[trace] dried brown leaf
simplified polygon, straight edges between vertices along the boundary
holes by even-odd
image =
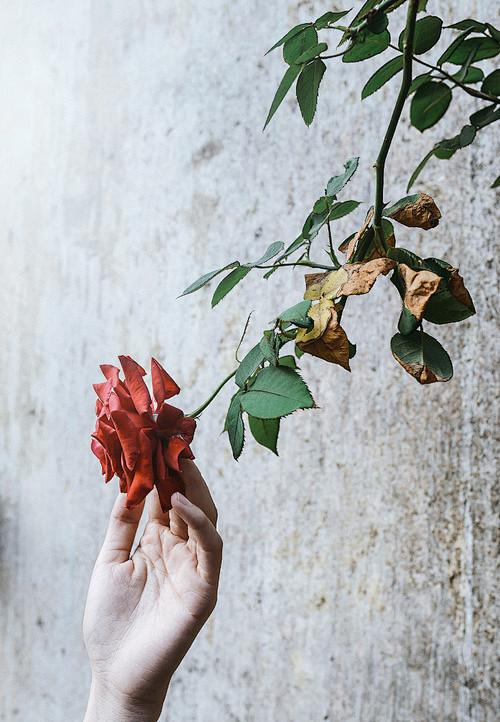
[[[404,304],[409,311],[419,320],[421,320],[427,303],[432,295],[436,292],[441,280],[440,276],[430,271],[425,270],[419,271],[415,271],[405,264],[400,263],[399,268],[406,290],[404,300]]]
[[[324,304],[324,308],[328,313],[329,317],[320,336],[308,341],[304,340],[299,340],[299,334],[297,334],[297,345],[303,352],[323,359],[328,362],[338,364],[350,372],[349,359],[349,343],[345,332],[338,322],[337,318],[337,314],[333,306],[328,307]],[[321,299],[320,303],[316,307],[327,301],[329,299]]]
[[[427,230],[438,225],[441,214],[434,201],[429,195],[421,193],[415,202],[398,209],[392,213],[389,217],[408,227],[418,227]]]
[[[450,269],[451,276],[448,282],[448,290],[455,299],[471,310],[473,310],[474,306],[470,295],[464,285],[463,279],[456,268]]]
[[[350,241],[346,253],[346,261],[349,261],[353,255],[358,241],[366,231],[372,219],[374,212],[372,207],[368,212],[362,227],[361,228]]]
[[[344,267],[336,270],[322,274],[308,274],[305,276],[306,286],[306,291],[304,295],[304,299],[317,300],[321,298],[328,298],[333,300],[339,296],[338,290],[349,277]]]
[[[346,263],[344,267],[348,274],[348,280],[339,288],[339,295],[347,296],[352,295],[361,295],[369,292],[374,284],[378,276],[382,274],[385,275],[396,266],[396,262],[385,257],[383,258],[377,258],[370,261],[351,264]]]
[[[313,319],[314,325],[310,332],[303,328],[299,328],[297,333],[296,340],[297,344],[304,342],[307,343],[321,337],[325,330],[330,320],[330,310],[334,304],[330,299],[320,298],[319,303],[312,305],[308,311],[307,315]]]
[[[426,365],[420,364],[415,362],[413,363],[405,363],[393,352],[394,357],[406,371],[418,381],[422,385],[438,382],[445,382],[449,380],[448,378],[443,378],[439,376]]]

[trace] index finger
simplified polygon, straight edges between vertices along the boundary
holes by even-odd
[[[206,483],[194,462],[188,459],[179,459],[185,490],[184,495],[196,506],[200,508],[210,520],[214,526],[216,526],[218,515],[213,499]],[[161,509],[159,499],[157,494],[151,494],[149,506],[149,519],[162,522],[162,524],[169,525],[169,513],[164,514]],[[171,510],[170,514],[179,525],[182,525],[182,519],[175,519],[175,511]]]

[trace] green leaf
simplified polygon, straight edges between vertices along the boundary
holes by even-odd
[[[282,321],[290,321],[294,319],[302,318],[306,317],[309,310],[312,302],[309,300],[305,300],[300,302],[280,313],[276,318]]]
[[[359,157],[352,157],[344,165],[345,170],[344,173],[332,177],[328,182],[326,191],[328,196],[336,196],[347,183],[357,169],[359,161]]]
[[[409,95],[415,92],[418,88],[426,83],[431,77],[431,73],[427,72],[418,76],[416,76],[413,80],[408,92],[408,96]]]
[[[278,263],[286,259],[290,255],[304,245],[305,240],[302,234],[294,240],[288,247],[282,255],[277,259],[276,259],[275,263]],[[270,271],[269,275],[272,273]]]
[[[303,68],[297,80],[296,93],[302,116],[306,125],[309,126],[312,122],[315,114],[320,83],[326,69],[325,63],[321,59],[316,59]]]
[[[495,56],[500,53],[500,44],[492,38],[484,37],[475,37],[464,40],[451,54],[447,59],[447,62],[458,65],[465,63],[469,57],[470,53],[477,48],[474,58],[475,62],[491,57]]]
[[[459,322],[475,314],[475,307],[469,308],[452,296],[448,289],[444,289],[433,294],[428,301],[424,311],[423,318],[428,321],[437,324],[445,324]]]
[[[278,363],[277,356],[275,349],[269,338],[265,334],[259,343],[259,347],[265,359],[274,366],[277,366]]]
[[[389,247],[387,251],[387,257],[399,263],[404,263],[414,270],[423,270],[422,260],[419,256],[408,250],[400,247]]]
[[[349,10],[345,11],[335,12],[331,11],[327,12],[317,19],[314,24],[317,29],[318,30],[322,29],[335,22],[350,12]]]
[[[268,124],[291,87],[299,74],[301,70],[300,66],[295,65],[291,65],[287,70],[277,90],[271,105],[263,130],[265,129]]]
[[[295,344],[294,348],[294,352],[298,360],[299,359],[304,355],[304,352]]]
[[[499,43],[500,43],[500,30],[499,30],[489,23],[486,23],[486,26],[492,37]]]
[[[478,111],[471,115],[469,119],[471,124],[479,129],[484,127],[497,120],[500,119],[500,108],[496,105],[490,105]]]
[[[329,47],[326,43],[322,42],[310,48],[303,53],[295,62],[297,64],[303,64],[310,61],[323,52]]]
[[[472,125],[465,125],[459,134],[449,139],[444,139],[438,142],[435,147],[442,148],[446,150],[451,150],[455,151],[464,147],[472,143],[476,134],[476,128]]]
[[[217,275],[224,271],[239,265],[237,261],[231,263],[220,269],[216,270],[210,272],[205,274],[191,284],[185,289],[181,295],[182,296],[192,293],[198,290],[204,286]]]
[[[399,200],[391,206],[385,208],[382,213],[383,216],[389,216],[396,211],[402,208],[415,202],[419,198],[419,194],[413,194],[405,197]]]
[[[410,114],[411,121],[414,126],[422,132],[436,123],[445,113],[448,108],[452,98],[452,90],[444,83],[440,82],[430,81],[419,88],[414,95],[411,103]]]
[[[448,27],[459,30],[465,30],[470,29],[476,32],[484,32],[486,29],[486,25],[473,19],[466,19],[452,24]]]
[[[244,393],[239,389],[233,396],[230,403],[226,418],[225,429],[227,429],[234,459],[238,459],[242,451],[244,443],[244,425],[242,416],[241,401]]]
[[[355,356],[356,354],[357,348],[356,344],[352,344],[348,339],[349,356],[349,360]]]
[[[278,359],[278,363],[280,366],[284,366],[289,367],[293,369],[298,369],[295,359],[292,355],[288,355],[282,357]]]
[[[490,187],[493,189],[500,187],[500,177],[499,175]]]
[[[419,325],[420,321],[403,305],[401,314],[398,323],[398,329],[399,333],[403,336],[407,336],[413,333]]]
[[[351,40],[351,43],[342,57],[342,62],[358,62],[374,56],[384,51],[390,43],[390,34],[388,30],[384,30],[381,34],[374,34],[367,31],[364,35],[363,39],[358,38]]]
[[[496,96],[500,95],[500,69],[496,69],[487,76],[484,80],[481,87],[482,92],[486,93],[490,95]]]
[[[471,66],[466,69],[465,77],[463,74],[463,69],[456,73],[452,75],[453,79],[466,84],[476,83],[481,81],[484,77],[483,71],[479,68]]]
[[[361,202],[356,201],[352,200],[347,200],[349,201],[338,202],[332,205],[328,218],[331,221],[336,220],[350,213],[354,210],[359,206]]]
[[[401,55],[390,60],[375,72],[365,85],[360,96],[364,99],[379,89],[395,75],[403,69],[403,56]]]
[[[306,28],[311,27],[312,23],[304,23],[296,26],[289,31],[271,48],[267,51],[265,55],[271,52],[283,44],[288,40],[293,37]]]
[[[408,336],[397,334],[391,339],[391,350],[394,356],[405,369],[421,383],[430,383],[434,381],[447,381],[453,376],[453,369],[450,357],[438,341],[429,335],[420,331],[416,331]]]
[[[426,155],[418,165],[412,174],[409,180],[406,190],[408,192],[418,177],[430,158],[434,155],[434,148],[426,154]]]
[[[243,264],[243,268],[253,268],[268,261],[279,253],[284,247],[284,243],[280,241],[276,241],[271,244],[261,258],[254,262]]]
[[[267,419],[284,416],[300,408],[311,408],[315,403],[305,383],[297,372],[292,369],[281,366],[269,366],[260,371],[251,387],[244,395],[242,401],[242,408],[249,414],[258,418]]]
[[[308,49],[317,44],[318,40],[317,30],[311,25],[301,30],[291,38],[284,43],[283,50],[283,59],[290,65],[294,64],[300,56]]]
[[[473,31],[472,28],[466,28],[457,38],[456,37],[447,49],[446,49],[437,61],[437,65],[440,66],[445,62],[447,62],[449,58],[463,43],[468,35]]]
[[[413,49],[413,53],[418,55],[426,52],[432,48],[438,41],[440,37],[443,23],[441,18],[430,15],[418,20],[415,25],[415,31]],[[399,36],[398,45],[400,50],[403,51],[404,29]]]
[[[277,442],[279,431],[280,419],[261,419],[249,415],[248,418],[250,430],[255,440],[260,444],[269,449],[278,456],[277,447]]]
[[[371,33],[375,34],[379,34],[383,32],[387,27],[389,21],[387,15],[383,12],[378,12],[368,24],[367,28]]]
[[[240,281],[250,272],[251,268],[245,267],[237,267],[221,281],[215,291],[212,300],[212,308],[216,306],[237,284]]]
[[[259,343],[250,350],[240,363],[235,375],[235,382],[239,387],[244,388],[245,384],[251,375],[252,376],[263,361],[264,357]]]

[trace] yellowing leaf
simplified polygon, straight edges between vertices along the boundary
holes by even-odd
[[[352,264],[346,263],[343,268],[347,272],[348,278],[339,290],[339,295],[347,296],[352,295],[361,295],[369,292],[380,274],[385,275],[396,266],[396,262],[385,257],[375,259],[365,262],[360,262]]]
[[[419,271],[415,271],[405,264],[399,263],[399,271],[405,286],[405,296],[403,302],[407,309],[419,320],[421,320],[426,306],[430,298],[437,290],[441,280],[439,276],[430,271],[425,270]]]
[[[299,328],[296,338],[296,343],[302,342],[306,342],[316,339],[322,335],[330,319],[330,308],[334,306],[333,301],[322,297],[317,304],[312,305],[307,314],[307,315],[313,319],[314,325],[310,332],[303,328]]]
[[[320,358],[328,362],[338,364],[350,372],[349,359],[349,342],[345,332],[338,322],[337,318],[337,314],[333,306],[327,306],[329,299],[321,299],[316,308],[322,305],[321,313],[323,322],[327,314],[326,322],[320,336],[306,340],[307,334],[301,340],[297,340],[297,344],[301,351]]]
[[[438,225],[441,214],[434,201],[429,195],[421,193],[415,202],[409,204],[398,209],[389,215],[389,217],[408,227],[418,227],[427,230]]]
[[[340,295],[338,291],[343,284],[347,280],[348,275],[344,268],[339,269],[323,274],[308,274],[305,276],[306,286],[306,291],[304,295],[304,299],[318,300],[322,297],[331,299],[335,299]]]

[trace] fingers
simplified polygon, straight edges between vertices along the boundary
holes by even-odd
[[[213,523],[203,511],[192,503],[184,496],[177,492],[172,497],[173,508],[188,527],[189,540],[196,542],[196,552],[199,574],[204,580],[212,585],[217,585],[219,576],[222,557],[222,540]]]
[[[121,493],[115,502],[111,514],[105,539],[97,561],[107,564],[120,563],[127,561],[130,557],[132,548],[137,530],[144,506],[144,502],[137,507],[130,510],[125,507],[127,494]]]
[[[194,462],[188,459],[180,459],[180,466],[183,473],[183,479],[185,486],[185,495],[191,502],[202,510],[210,520],[215,527],[217,520],[217,511],[208,487],[206,483]]]

